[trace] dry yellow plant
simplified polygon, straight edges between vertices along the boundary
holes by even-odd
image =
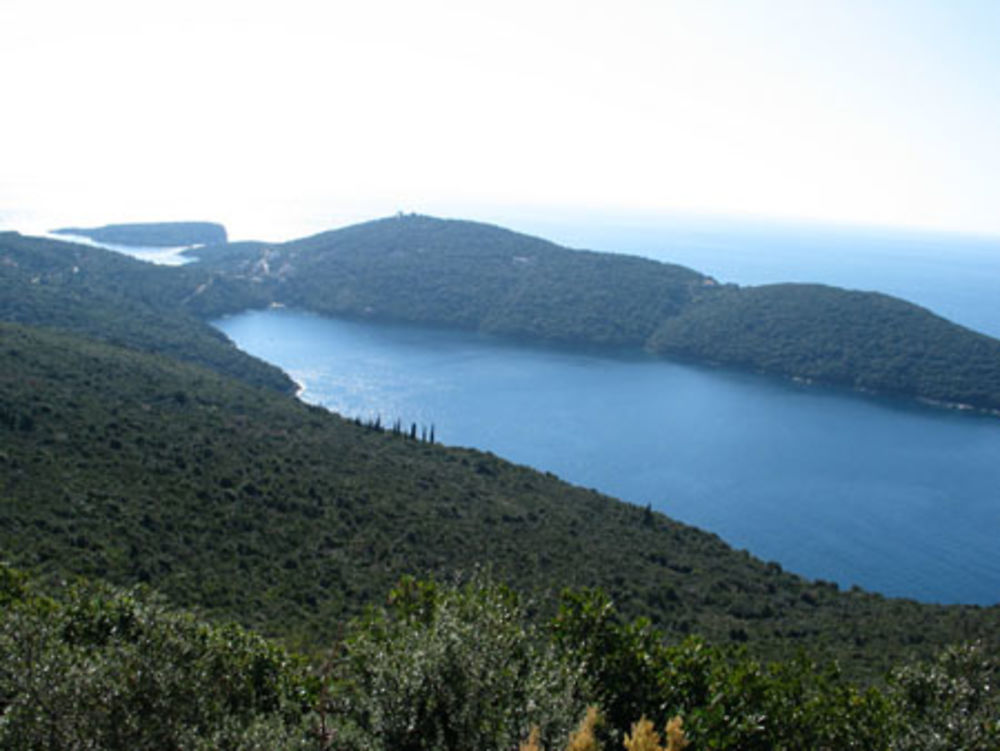
[[[533,726],[530,731],[529,736],[527,740],[519,744],[519,751],[542,751],[539,741],[540,731],[538,726]]]
[[[632,724],[631,733],[626,735],[624,741],[624,746],[627,751],[666,751],[660,744],[660,737],[654,728],[653,723],[643,716],[640,720]]]
[[[644,717],[632,724],[631,733],[625,735],[624,744],[626,751],[683,751],[691,744],[684,733],[682,717],[676,716],[667,722],[665,729],[667,746],[661,746],[661,738],[651,721]],[[589,706],[584,717],[575,731],[571,733],[565,751],[600,751],[601,747],[595,735],[595,729],[601,717],[596,706]],[[544,751],[540,743],[540,732],[538,726],[532,727],[527,740],[520,743],[518,751]]]
[[[654,728],[653,723],[644,717],[632,725],[631,734],[626,734],[624,744],[626,751],[683,751],[691,742],[686,738],[683,728],[683,720],[680,716],[676,716],[666,723],[667,747],[660,746],[661,738]]]
[[[591,705],[587,709],[585,716],[575,732],[571,733],[568,744],[565,751],[600,751],[600,746],[594,734],[595,728],[599,719],[599,714],[596,706]]]
[[[683,721],[682,717],[678,715],[668,721],[665,730],[667,738],[667,744],[666,751],[683,751],[691,742],[686,738],[683,727]]]

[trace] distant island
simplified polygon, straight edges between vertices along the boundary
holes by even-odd
[[[207,245],[227,242],[228,236],[223,225],[211,222],[153,222],[151,223],[134,223],[112,224],[94,228],[64,228],[52,230],[53,234],[66,235],[87,238],[97,242],[127,246],[152,247],[177,247],[193,245]]]

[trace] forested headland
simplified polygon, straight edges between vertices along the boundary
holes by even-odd
[[[724,283],[685,267],[630,256],[570,250],[546,241],[485,224],[406,215],[361,224],[282,244],[252,244],[239,251],[224,246],[199,252],[200,266],[221,285],[189,300],[190,309],[206,317],[273,302],[328,315],[462,328],[525,340],[609,349],[643,349],[663,356],[760,372],[787,378],[994,411],[1000,410],[1000,341],[948,321],[917,305],[883,294],[811,284],[779,284],[748,288]],[[230,286],[237,281],[245,285],[244,299]]]

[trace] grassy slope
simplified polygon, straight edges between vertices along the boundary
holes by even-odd
[[[313,648],[336,638],[344,616],[381,597],[401,573],[445,575],[484,564],[521,589],[547,594],[566,586],[605,586],[628,615],[649,614],[672,634],[702,633],[717,641],[744,640],[761,655],[786,656],[792,649],[829,650],[859,674],[884,667],[912,649],[926,653],[939,644],[978,636],[995,640],[1000,631],[1000,609],[918,605],[804,581],[724,545],[717,537],[480,452],[442,447],[366,429],[277,393],[248,386],[199,367],[66,334],[3,323],[0,327],[0,549],[9,561],[56,574],[75,572],[123,583],[146,581],[182,605],[197,607]]]

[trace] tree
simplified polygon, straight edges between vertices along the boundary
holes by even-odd
[[[514,748],[537,726],[546,745],[563,742],[583,711],[581,670],[562,658],[528,622],[518,599],[512,591],[478,576],[462,587],[440,587],[434,583],[405,578],[390,596],[390,608],[370,612],[345,642],[345,654],[335,673],[331,693],[331,714],[345,720],[343,738],[358,738],[357,747],[372,751],[458,751]]]

